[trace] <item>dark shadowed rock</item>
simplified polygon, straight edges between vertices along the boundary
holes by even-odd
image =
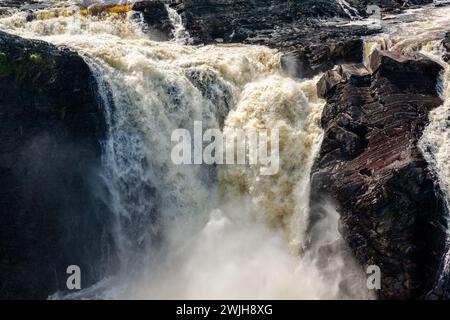
[[[330,92],[340,83],[346,82],[358,85],[366,83],[370,80],[371,72],[361,63],[359,64],[347,64],[339,65],[332,69],[326,72],[317,83],[318,95],[324,98]]]
[[[77,54],[67,50],[62,50],[43,42],[27,40],[0,32],[0,254],[0,299],[45,298],[57,290],[66,289],[67,267],[74,264],[80,266],[82,271],[82,286],[86,287],[101,276],[100,262],[107,258],[110,244],[110,216],[102,201],[104,191],[96,170],[100,167],[101,149],[99,141],[105,133],[102,110],[96,92],[95,80],[86,64]]]
[[[292,76],[303,78],[308,78],[332,68],[337,64],[344,63],[358,63],[362,61],[363,51],[363,43],[361,36],[370,34],[372,31],[359,28],[334,27],[329,27],[318,31],[314,34],[312,29],[310,35],[306,34],[302,36],[298,35],[298,39],[296,43],[284,48],[287,53],[282,57],[282,67]]]
[[[332,199],[337,205],[341,214],[340,231],[362,266],[377,265],[382,271],[380,298],[398,299],[423,297],[432,288],[445,244],[445,211],[440,192],[417,144],[428,121],[428,112],[443,103],[436,90],[437,79],[442,69],[440,65],[422,56],[406,57],[390,52],[376,52],[372,60],[374,73],[370,76],[359,66],[343,68],[327,73],[319,83],[319,90],[327,101],[322,117],[322,125],[325,131],[324,140],[312,171],[312,202],[318,206],[311,211],[320,210],[320,203],[325,199]]]
[[[138,2],[134,4],[132,10],[137,12],[142,13],[144,21],[146,24],[147,32],[158,32],[161,38],[166,40],[170,38],[174,28],[169,18],[167,10],[165,5],[163,1],[154,1],[146,1]]]

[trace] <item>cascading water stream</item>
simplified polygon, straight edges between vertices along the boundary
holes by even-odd
[[[192,44],[192,40],[188,32],[185,28],[183,24],[182,19],[179,13],[168,5],[166,5],[166,7],[169,17],[174,29],[173,32],[174,39],[177,43],[182,44]]]
[[[345,13],[350,19],[361,18],[359,13],[357,9],[351,6],[347,1],[343,0],[336,0],[338,4]]]

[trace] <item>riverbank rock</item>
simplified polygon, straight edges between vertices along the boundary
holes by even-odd
[[[445,219],[446,211],[438,187],[417,144],[428,121],[428,112],[442,103],[435,86],[443,67],[421,55],[407,57],[391,52],[376,51],[371,58],[371,73],[364,66],[342,67],[325,74],[319,85],[319,90],[327,102],[322,115],[322,126],[325,130],[323,142],[312,171],[312,192],[313,214],[324,200],[332,200],[340,211],[340,232],[361,264],[365,267],[376,264],[381,270],[381,290],[377,292],[379,297],[385,299],[423,298],[433,287],[440,260],[444,252],[446,223]]]
[[[102,111],[96,91],[95,81],[87,65],[77,54],[65,49],[61,50],[44,42],[27,40],[0,32],[0,255],[0,299],[43,299],[59,290],[66,290],[67,266],[78,265],[81,269],[81,282],[83,289],[101,277],[100,263],[108,259],[108,249],[112,243],[110,235],[110,216],[107,208],[103,205],[104,187],[98,175],[101,162],[101,140],[105,134],[105,125]]]

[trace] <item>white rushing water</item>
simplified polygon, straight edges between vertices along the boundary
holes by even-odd
[[[192,40],[188,32],[185,28],[183,24],[182,19],[179,13],[168,5],[166,5],[166,9],[170,20],[174,29],[173,33],[174,41],[180,44],[192,44]]]
[[[315,85],[317,80],[294,80],[281,72],[280,55],[277,51],[261,46],[229,45],[195,47],[187,45],[189,36],[182,26],[179,15],[169,10],[170,18],[175,27],[174,40],[169,42],[155,42],[141,31],[139,21],[134,21],[129,13],[110,13],[104,17],[81,14],[75,5],[65,14],[52,14],[51,10],[39,12],[35,20],[27,21],[25,13],[17,12],[0,19],[1,30],[29,38],[40,39],[75,50],[84,56],[96,76],[105,107],[105,114],[108,124],[108,138],[104,143],[104,170],[102,174],[110,189],[111,197],[107,202],[118,219],[115,232],[121,261],[117,274],[68,298],[259,298],[322,298],[367,297],[365,290],[341,293],[340,281],[356,270],[352,261],[337,254],[326,268],[318,268],[318,246],[332,243],[339,238],[337,230],[337,213],[328,206],[329,216],[318,224],[323,240],[305,253],[309,218],[309,174],[313,159],[322,137],[319,121],[324,102],[317,97]],[[235,128],[246,130],[278,128],[280,133],[280,173],[273,176],[261,176],[257,166],[237,166],[175,165],[171,160],[171,133],[178,128],[192,129],[195,120],[203,121],[203,127],[221,129],[226,137]]]

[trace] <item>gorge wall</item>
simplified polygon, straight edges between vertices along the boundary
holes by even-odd
[[[6,299],[29,298],[46,299],[48,295],[66,287],[66,270],[69,265],[78,264],[84,271],[82,281],[85,286],[97,281],[102,273],[100,263],[106,259],[112,245],[109,235],[111,216],[103,203],[106,199],[101,180],[96,174],[101,164],[101,149],[100,142],[106,131],[103,115],[97,94],[95,80],[82,58],[75,53],[65,49],[60,49],[43,42],[31,41],[0,32],[0,209],[1,213],[0,236],[0,298]]]

